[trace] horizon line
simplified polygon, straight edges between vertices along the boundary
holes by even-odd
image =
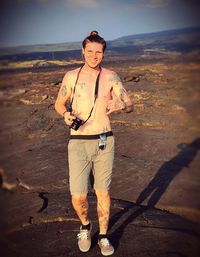
[[[145,32],[133,34],[123,35],[114,39],[106,40],[106,42],[109,42],[120,39],[120,38],[132,36],[142,35],[153,34],[164,32],[170,31],[174,31],[188,29],[200,29],[200,26],[198,25],[194,26],[185,27],[170,29],[155,31],[149,32]],[[82,43],[82,39],[81,41],[68,41],[62,42],[48,43],[44,43],[28,44],[22,45],[4,46],[0,46],[0,49],[10,48],[27,47],[42,46],[47,45],[49,46],[54,45],[71,44],[75,43],[77,44]]]

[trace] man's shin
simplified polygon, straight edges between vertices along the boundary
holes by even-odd
[[[99,224],[99,229],[100,234],[107,234],[108,227],[109,223],[110,211],[110,207],[111,203],[110,199],[110,195],[108,191],[98,190],[96,190],[97,200],[97,209]]]
[[[89,223],[88,214],[88,204],[87,195],[85,194],[81,194],[79,195],[72,195],[72,204],[80,220],[83,225],[87,225]]]

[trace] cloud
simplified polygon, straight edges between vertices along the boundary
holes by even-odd
[[[146,2],[145,5],[146,7],[151,8],[162,8],[168,6],[170,2],[170,0],[150,0]]]
[[[37,0],[37,2],[42,3],[49,3],[49,0]],[[18,1],[19,1],[20,0],[18,0]]]
[[[82,7],[90,8],[94,8],[98,7],[99,3],[102,3],[98,0],[55,0],[57,1],[53,0],[1,0],[1,5],[10,3],[18,5],[29,3],[33,3],[44,4],[48,5],[49,4],[56,3],[57,5],[64,4],[67,6]]]
[[[36,2],[44,4],[54,3],[59,4],[57,5],[63,4],[68,7],[71,6],[69,7],[84,8],[94,8],[98,7],[99,3],[99,1],[97,0],[56,0],[58,1],[52,0],[35,0]],[[20,1],[31,1],[29,0],[17,0]]]
[[[97,8],[99,4],[98,5],[98,0],[63,0],[63,1],[67,7],[68,5],[81,8],[87,8],[91,9],[93,8]]]

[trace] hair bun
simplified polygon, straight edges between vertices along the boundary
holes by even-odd
[[[90,37],[92,35],[98,35],[98,32],[96,31],[91,31],[90,33]]]

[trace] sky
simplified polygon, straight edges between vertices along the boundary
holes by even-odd
[[[153,32],[189,27],[200,26],[200,20],[199,16],[200,10],[200,0],[0,0],[0,47],[24,45],[45,44],[82,41],[93,30],[97,30],[102,37],[106,40],[112,40],[122,36]]]

